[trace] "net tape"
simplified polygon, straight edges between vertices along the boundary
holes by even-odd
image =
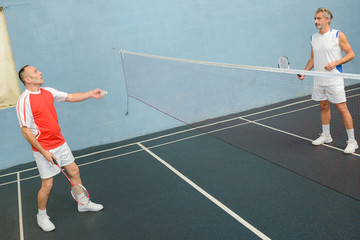
[[[294,75],[295,74],[299,74],[309,76],[330,77],[340,77],[346,79],[351,79],[360,80],[360,74],[338,73],[328,72],[314,71],[310,71],[291,69],[287,69],[267,67],[255,66],[245,65],[241,65],[225,63],[214,62],[206,61],[192,60],[188,59],[176,58],[161,56],[154,55],[141,53],[132,52],[130,51],[120,50],[123,59],[125,59],[125,54],[128,54],[140,56],[156,59],[160,59],[165,60],[181,62],[186,63],[190,63],[202,65],[214,66],[232,68],[239,69],[254,70],[259,71],[270,72],[290,74]]]

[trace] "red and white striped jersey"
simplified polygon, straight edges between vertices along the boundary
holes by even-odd
[[[44,149],[49,150],[56,148],[62,145],[65,141],[60,128],[57,115],[53,101],[64,102],[67,96],[67,93],[58,91],[56,89],[45,87],[41,88],[39,92],[32,92],[25,90],[20,96],[16,105],[17,115],[21,128],[25,126],[29,128]],[[34,147],[33,151],[37,151]]]

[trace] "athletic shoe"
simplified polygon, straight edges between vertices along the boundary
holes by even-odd
[[[329,143],[333,141],[333,140],[329,134],[328,136],[323,133],[321,133],[319,138],[318,138],[311,143],[316,146],[326,143]]]
[[[50,221],[50,217],[47,215],[41,215],[37,214],[37,221],[38,225],[43,231],[48,232],[55,230],[55,228],[54,224]]]
[[[346,154],[350,154],[355,152],[355,151],[358,147],[357,141],[355,139],[351,139],[347,141],[347,146],[344,150],[345,155]]]
[[[103,209],[103,205],[94,203],[90,201],[88,204],[84,205],[82,205],[78,204],[78,210],[79,212],[94,211],[99,211]]]

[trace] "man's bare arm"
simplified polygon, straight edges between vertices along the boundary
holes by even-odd
[[[47,151],[43,148],[35,137],[32,133],[29,128],[24,126],[23,128],[22,126],[22,133],[26,140],[37,150],[44,156],[44,158],[53,164],[54,164],[53,159],[57,160],[56,159],[56,158],[52,153]]]

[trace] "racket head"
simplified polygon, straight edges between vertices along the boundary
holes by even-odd
[[[289,59],[285,56],[281,56],[278,60],[278,68],[285,69],[290,69],[290,64]]]
[[[90,201],[90,197],[88,192],[84,186],[80,184],[73,184],[71,187],[71,194],[75,201],[76,201],[81,205],[85,205],[89,203]]]

